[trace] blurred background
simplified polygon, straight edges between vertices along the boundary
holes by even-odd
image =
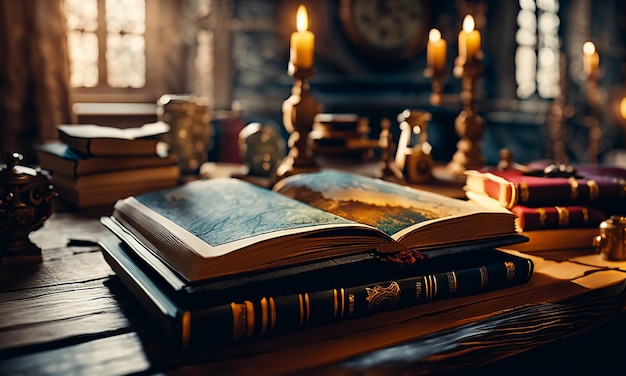
[[[496,165],[502,148],[509,149],[518,163],[554,157],[556,141],[571,162],[588,163],[589,117],[595,117],[599,125],[598,161],[626,165],[624,150],[626,119],[626,3],[620,0],[528,0],[510,1],[482,0],[317,0],[26,0],[22,1],[0,0],[0,27],[0,146],[18,148],[32,164],[37,162],[33,146],[57,138],[56,125],[64,123],[88,123],[129,127],[157,120],[158,99],[165,94],[190,94],[204,98],[209,105],[213,139],[207,150],[209,162],[241,162],[237,141],[238,133],[250,122],[260,122],[287,136],[282,123],[281,104],[290,94],[294,79],[287,74],[290,34],[296,30],[296,8],[302,3],[308,8],[309,30],[315,34],[315,74],[310,80],[311,92],[327,113],[350,113],[368,119],[371,139],[379,138],[381,120],[390,119],[393,137],[399,137],[398,114],[407,108],[427,111],[433,114],[428,129],[434,161],[447,163],[456,149],[454,120],[461,110],[461,80],[451,73],[458,50],[457,38],[465,14],[471,14],[482,36],[483,72],[477,83],[476,107],[486,123],[481,147],[489,165]],[[442,104],[434,107],[429,101],[432,81],[424,75],[428,30],[436,27],[448,44]],[[583,44],[591,40],[599,57],[596,92],[599,105],[595,110],[589,99],[590,82],[583,68]]]

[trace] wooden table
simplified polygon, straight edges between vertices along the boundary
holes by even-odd
[[[626,273],[619,270],[585,266],[577,263],[548,261],[535,255],[537,270],[529,284],[475,297],[458,298],[391,312],[262,340],[229,346],[210,353],[199,351],[182,353],[176,349],[106,264],[98,246],[92,243],[108,232],[99,222],[98,213],[56,212],[43,228],[31,234],[31,239],[43,249],[43,263],[31,266],[0,268],[0,374],[127,374],[132,373],[211,374],[267,374],[288,373],[349,375],[354,374],[412,374],[491,371],[509,375],[536,372],[622,374],[626,337],[626,321],[623,316],[626,294]],[[569,259],[582,254],[562,252],[557,255],[541,255],[547,258]]]

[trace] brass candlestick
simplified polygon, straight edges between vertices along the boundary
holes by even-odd
[[[484,166],[485,160],[480,149],[480,142],[483,134],[484,126],[483,120],[477,113],[475,104],[476,94],[476,83],[482,72],[482,57],[478,56],[472,59],[466,60],[457,59],[454,70],[455,76],[462,79],[462,85],[461,100],[463,104],[463,109],[459,114],[455,120],[455,128],[458,135],[461,139],[457,142],[457,150],[453,156],[447,167],[448,171],[455,175],[461,175],[465,171],[469,169],[477,169]]]
[[[304,172],[309,172],[318,170],[319,168],[313,157],[309,140],[309,135],[312,130],[315,116],[322,110],[310,93],[308,80],[314,73],[314,68],[302,69],[290,63],[288,73],[295,78],[291,96],[283,102],[282,110],[284,127],[290,135],[288,142],[290,150],[276,171],[277,179]]]
[[[424,70],[424,76],[431,79],[431,83],[432,89],[431,94],[429,98],[431,105],[436,106],[440,106],[443,101],[443,80],[446,73],[442,70],[436,69],[429,67]]]

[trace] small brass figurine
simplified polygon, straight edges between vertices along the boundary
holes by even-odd
[[[21,154],[9,149],[2,158],[7,167],[0,172],[0,262],[4,265],[16,265],[36,263],[41,262],[41,249],[31,242],[28,237],[29,233],[42,227],[45,220],[49,218],[52,213],[52,200],[56,195],[48,175],[39,170],[17,165],[23,158]]]
[[[430,113],[423,111],[418,111],[406,110],[397,116],[400,124],[401,132],[396,154],[396,164],[401,169],[406,182],[411,183],[420,183],[429,181],[433,179],[432,171],[434,166],[434,162],[431,153],[432,147],[428,141],[428,123],[432,118]],[[414,137],[417,137],[416,142],[413,142]]]
[[[262,124],[258,122],[254,122],[249,124],[240,131],[239,136],[239,149],[241,158],[247,166],[250,175],[269,178],[274,174],[278,166],[285,156],[285,141],[272,126]]]

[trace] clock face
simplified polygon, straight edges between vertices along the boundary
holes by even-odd
[[[371,57],[381,60],[404,60],[416,54],[424,45],[427,34],[427,21],[426,0],[342,0],[340,12],[342,24],[349,38],[361,52]]]

